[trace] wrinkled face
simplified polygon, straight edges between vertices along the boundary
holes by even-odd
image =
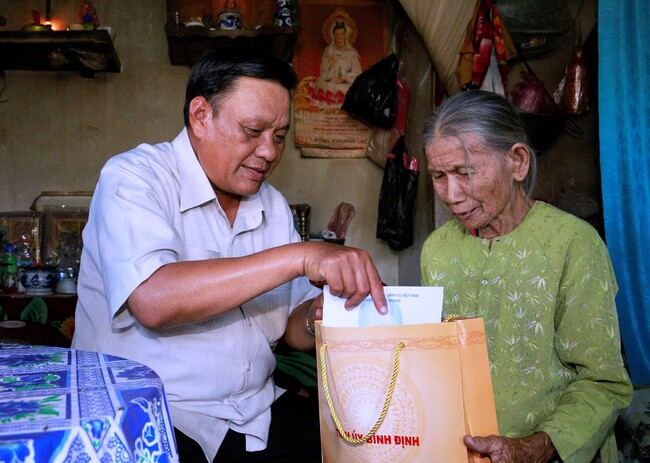
[[[455,137],[440,138],[426,147],[425,151],[434,189],[439,198],[446,203],[450,211],[462,226],[468,230],[483,229],[488,227],[499,228],[496,224],[512,222],[512,203],[515,196],[515,192],[518,187],[509,168],[510,162],[506,156],[501,165],[497,159],[502,153],[491,154],[483,147],[478,136],[465,135],[464,140],[469,149],[469,164],[466,163],[464,150],[459,140]]]
[[[218,113],[213,115],[210,104],[202,97],[195,98],[190,105],[192,131],[194,132],[193,145],[198,158],[206,174],[212,183],[217,194],[235,197],[255,194],[281,160],[290,121],[290,96],[288,91],[278,83],[247,77],[240,77],[237,82],[234,89],[222,102]]]

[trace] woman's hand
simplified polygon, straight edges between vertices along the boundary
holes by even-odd
[[[511,438],[493,435],[485,437],[473,436],[464,436],[464,443],[467,448],[483,455],[487,455],[490,459],[491,463],[547,463],[558,456],[557,452],[551,440],[547,434],[543,432],[538,432],[530,436],[522,438]]]

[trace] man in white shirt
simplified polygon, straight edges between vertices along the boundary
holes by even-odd
[[[281,337],[292,349],[313,350],[312,322],[322,316],[322,296],[310,282],[325,282],[353,308],[371,293],[379,312],[385,312],[386,303],[379,274],[366,251],[322,242],[300,242],[286,199],[265,181],[281,160],[290,121],[291,94],[297,82],[291,65],[262,51],[236,48],[214,51],[194,66],[187,85],[184,111],[185,127],[172,143],[144,144],[110,159],[103,168],[91,204],[89,220],[83,232],[84,246],[79,277],[74,347],[131,358],[152,367],[164,381],[182,462],[219,461],[321,461],[317,412],[307,412],[302,399],[275,386],[271,377],[275,366],[273,350]]]

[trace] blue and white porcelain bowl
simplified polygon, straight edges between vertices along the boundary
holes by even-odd
[[[224,30],[236,30],[242,28],[241,17],[239,13],[233,12],[223,12],[218,15],[218,21],[219,29]]]
[[[25,294],[30,295],[47,295],[53,293],[56,284],[58,280],[57,275],[56,267],[40,266],[29,266],[22,269],[21,283],[25,290]]]

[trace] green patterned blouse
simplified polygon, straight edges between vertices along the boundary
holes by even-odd
[[[549,434],[564,463],[589,462],[600,448],[603,463],[618,462],[613,426],[619,414],[631,401],[632,387],[622,360],[618,322],[614,298],[617,290],[613,268],[605,245],[591,225],[546,203],[537,201],[519,226],[507,235],[488,240],[475,237],[453,220],[433,232],[424,243],[421,259],[423,285],[444,287],[444,313],[484,318],[499,427],[502,435],[519,438],[541,430]]]

